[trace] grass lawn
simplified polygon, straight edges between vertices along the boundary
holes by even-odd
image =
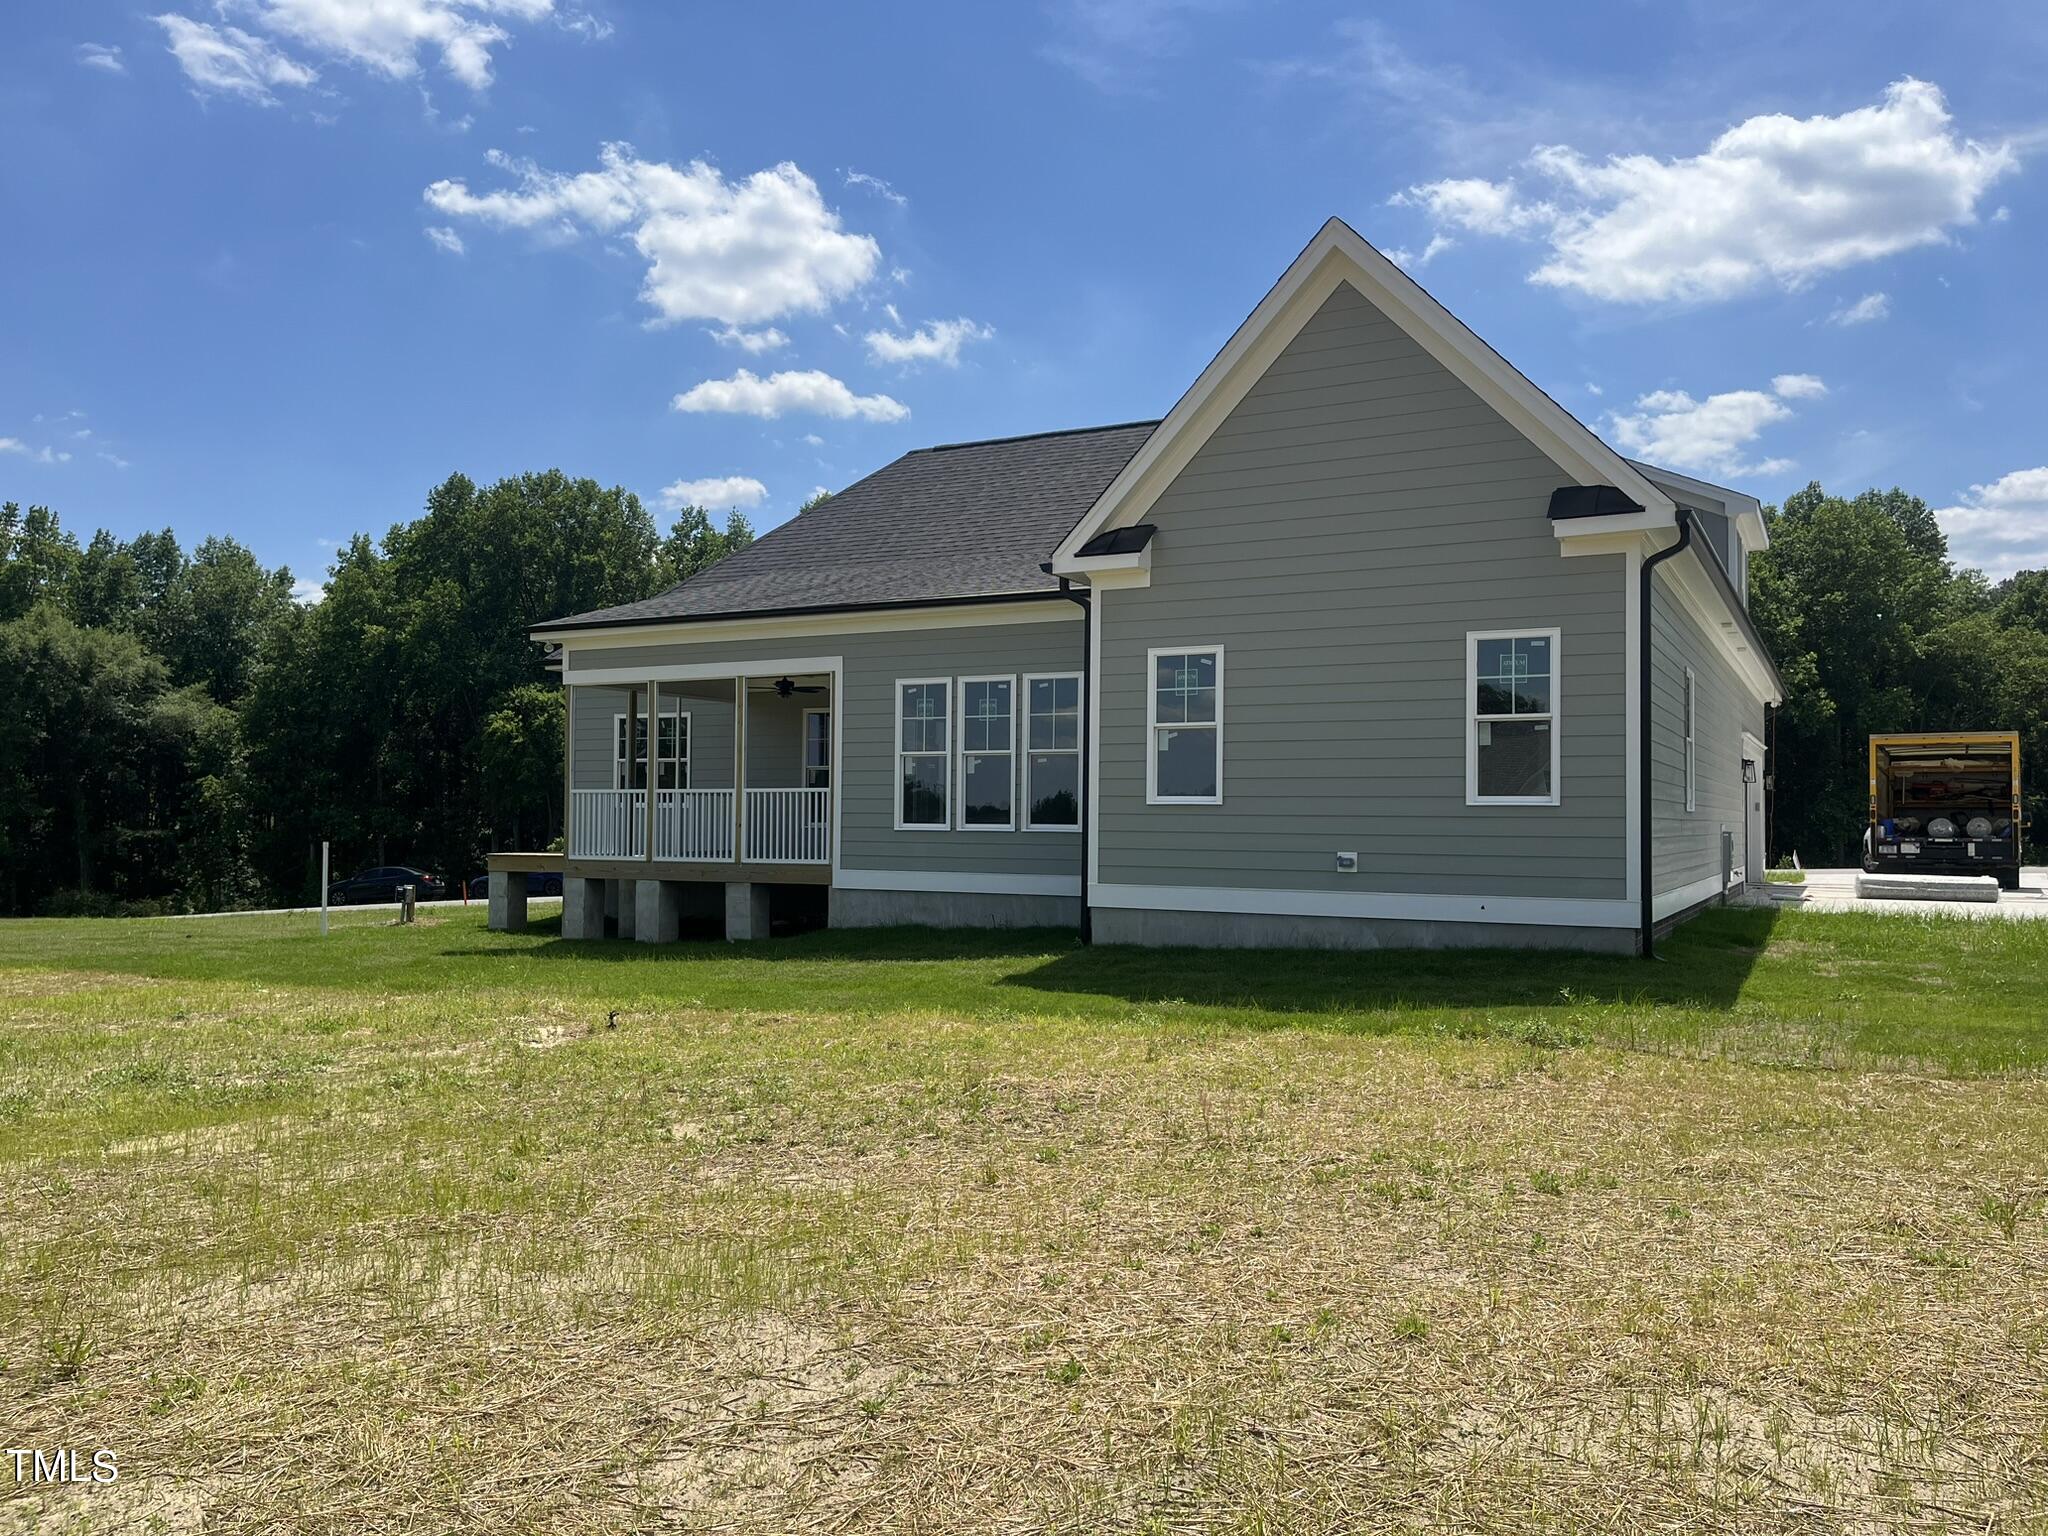
[[[1768,884],[1804,884],[1806,878],[1804,870],[1792,869],[1776,869],[1766,871],[1765,879]]]
[[[484,932],[480,912],[437,911],[409,930],[353,912],[323,941],[308,917],[0,924],[0,1437],[7,1446],[112,1448],[120,1482],[61,1494],[0,1485],[0,1531],[716,1531],[2031,1530],[2048,1508],[2048,924],[1756,910],[1713,912],[1666,941],[1663,962],[1515,954],[1335,956],[1076,949],[1064,935],[825,934],[752,946],[563,945],[547,923],[517,937]]]

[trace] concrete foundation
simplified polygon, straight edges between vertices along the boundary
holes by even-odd
[[[1079,898],[989,893],[909,892],[833,887],[830,893],[829,925],[835,929],[905,925],[953,928],[1077,927],[1079,920]]]
[[[612,880],[606,882],[606,913],[613,936],[624,941],[635,938],[635,893],[638,882],[634,880]]]
[[[1855,882],[1855,894],[1863,899],[1952,901],[1995,903],[1999,900],[1999,884],[1994,876],[1975,876],[1898,875],[1859,873]]]
[[[680,936],[680,892],[677,883],[656,880],[642,880],[635,883],[634,937],[642,943],[674,943]]]
[[[1095,907],[1091,918],[1095,943],[1213,948],[1307,948],[1357,950],[1483,948],[1552,949],[1624,954],[1637,953],[1636,929],[1312,916],[1166,911]]]
[[[499,872],[488,875],[487,929],[501,931],[522,931],[527,925],[528,890],[527,877],[523,872]]]
[[[728,941],[742,942],[768,938],[770,934],[770,894],[768,886],[744,882],[730,882],[725,885],[725,936]]]
[[[605,906],[605,882],[597,879],[571,876],[564,878],[562,937],[571,940],[598,939],[604,937]]]

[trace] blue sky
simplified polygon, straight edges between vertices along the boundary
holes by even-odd
[[[1000,6],[691,5],[615,0],[193,0],[169,9],[78,0],[6,7],[0,29],[0,498],[52,504],[72,527],[231,533],[316,582],[336,541],[417,514],[428,487],[458,468],[479,479],[552,466],[638,490],[657,511],[688,493],[773,525],[816,487],[839,487],[916,445],[1162,415],[1327,215],[1345,217],[1563,404],[1623,449],[1776,499],[1814,477],[1839,491],[1899,482],[1941,508],[1960,553],[1994,571],[2048,563],[2048,300],[2042,295],[2048,8],[2030,3],[1925,4],[1291,5],[1225,0],[1074,0]]]

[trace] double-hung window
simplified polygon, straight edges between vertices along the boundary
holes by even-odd
[[[964,677],[959,680],[960,789],[958,799],[958,825],[961,829],[1010,830],[1014,829],[1014,677]]]
[[[808,709],[804,715],[803,787],[814,789],[829,789],[831,762],[831,715],[829,709]]]
[[[656,734],[655,755],[658,789],[688,788],[689,781],[689,714],[673,708],[662,711]],[[648,782],[648,742],[646,714],[637,713],[631,716],[631,742],[628,746],[628,715],[621,713],[614,715],[614,789],[646,789]]]
[[[949,827],[951,743],[950,736],[951,679],[898,680],[896,738],[898,781],[895,827],[899,829],[945,829]]]
[[[1066,830],[1078,827],[1080,802],[1080,677],[1076,674],[1026,676],[1023,682],[1026,706],[1025,777],[1025,826],[1027,830]]]
[[[1685,810],[1689,813],[1696,812],[1696,688],[1694,670],[1689,666],[1684,669],[1683,724],[1683,755]]]
[[[1147,804],[1221,804],[1222,796],[1223,649],[1219,646],[1149,650],[1148,655],[1148,715]]]
[[[1467,804],[1552,805],[1560,804],[1559,768],[1560,633],[1555,628],[1471,633],[1467,638],[1466,703],[1468,735]]]

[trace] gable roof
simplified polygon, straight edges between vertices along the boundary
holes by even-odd
[[[1158,425],[1149,421],[926,448],[910,452],[668,591],[643,601],[587,612],[537,626],[542,631],[964,601],[1007,596],[1057,594],[1060,581],[1040,568],[1050,552]]]
[[[1579,484],[1612,486],[1642,511],[1638,520],[1643,527],[1674,527],[1677,510],[1672,498],[1512,366],[1399,268],[1340,219],[1330,218],[1054,552],[1054,570],[1081,574],[1087,567],[1073,564],[1082,546],[1105,529],[1137,522],[1335,288],[1347,281]]]

